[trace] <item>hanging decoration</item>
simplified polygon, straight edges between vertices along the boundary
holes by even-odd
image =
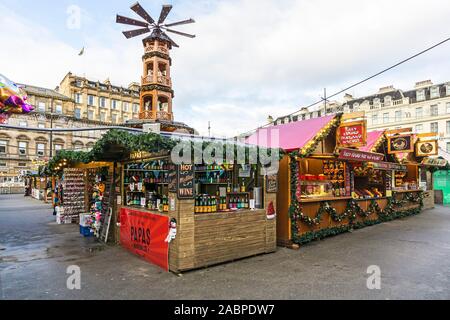
[[[26,104],[27,97],[26,92],[18,86],[13,82],[1,74],[0,75],[0,123],[5,123],[9,118],[13,114],[25,114],[29,113],[34,110],[34,107],[27,103]]]

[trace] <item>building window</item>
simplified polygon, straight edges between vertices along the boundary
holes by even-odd
[[[129,119],[127,115],[124,115],[123,118],[124,123],[126,123]]]
[[[418,90],[416,93],[416,100],[419,101],[424,101],[426,97],[425,96],[425,90],[421,89],[423,90]]]
[[[106,98],[102,97],[100,97],[99,100],[100,107],[105,108],[106,108]]]
[[[389,123],[389,113],[384,113],[383,116],[383,123]]]
[[[46,128],[45,123],[38,123],[38,128],[41,129],[45,129]]]
[[[75,93],[74,98],[74,99],[77,104],[81,104],[82,102],[82,94],[80,93]]]
[[[94,120],[94,111],[90,110],[88,112],[88,120]]]
[[[27,121],[20,121],[19,124],[20,127],[27,127],[28,125]]]
[[[106,112],[101,112],[100,115],[100,121],[105,122],[106,122]]]
[[[438,133],[438,122],[432,122],[430,125],[430,132],[434,133]]]
[[[422,118],[423,116],[423,107],[420,107],[416,108],[416,118]]]
[[[23,162],[19,162],[18,165],[18,167],[23,167],[21,168],[26,167],[27,167],[27,164]]]
[[[128,110],[129,106],[127,102],[123,102],[123,110],[124,112],[128,112]]]
[[[446,149],[447,153],[450,153],[450,142],[447,142],[447,151]]]
[[[0,140],[0,154],[6,154],[7,152],[7,141],[5,140]]]
[[[400,122],[402,119],[402,111],[395,111],[395,120],[396,122]]]
[[[63,114],[63,110],[62,105],[56,105],[55,112],[58,114]]]
[[[430,97],[432,98],[436,98],[440,97],[439,91],[439,87],[432,87],[430,90]]]
[[[88,95],[88,105],[91,106],[95,106],[95,97],[91,95]]]
[[[7,167],[7,166],[6,162],[0,162],[0,167],[3,168]]]
[[[46,104],[43,102],[39,102],[38,105],[38,111],[44,113],[46,112]]]
[[[119,105],[119,101],[115,100],[112,100],[111,105],[111,109],[116,110],[117,110]]]
[[[75,118],[77,119],[81,119],[81,109],[79,108],[75,108],[74,113]]]
[[[59,151],[63,149],[63,145],[59,144],[55,144],[54,146],[54,150],[57,151]]]
[[[421,124],[417,124],[419,125],[416,125],[415,129],[416,133],[421,133],[423,130],[423,125]]]
[[[449,134],[450,134],[450,121],[447,121],[446,124],[446,133]]]
[[[372,124],[378,124],[378,114],[372,114]]]
[[[392,102],[392,100],[391,96],[388,96],[384,97],[384,106],[386,107],[391,106]]]
[[[446,105],[446,113],[449,114],[450,114],[450,102],[447,102]]]
[[[139,111],[139,104],[133,104],[133,111],[132,109],[133,113],[138,113]]]
[[[20,141],[18,146],[19,155],[23,156],[27,155],[27,147],[28,143],[26,142]]]
[[[111,117],[111,118],[112,123],[117,123],[117,118],[118,118],[116,114],[112,114]]]
[[[431,106],[430,107],[430,115],[433,116],[438,116],[438,107],[437,105],[433,105]]]
[[[39,143],[36,145],[37,153],[36,151],[37,156],[43,157],[44,155],[45,157],[45,144]]]

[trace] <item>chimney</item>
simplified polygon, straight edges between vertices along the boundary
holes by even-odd
[[[433,84],[434,83],[430,80],[426,80],[424,81],[416,82],[415,86],[415,90],[416,89],[432,86]]]

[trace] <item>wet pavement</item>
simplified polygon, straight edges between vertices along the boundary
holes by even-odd
[[[281,248],[274,254],[264,255],[187,273],[181,276],[166,273],[134,256],[118,246],[106,246],[80,236],[76,225],[56,225],[50,206],[38,201],[18,195],[0,195],[0,299],[7,299],[450,299],[450,208],[438,207],[420,215],[367,228],[309,244],[297,251]],[[81,290],[69,290],[66,285],[67,277],[66,270],[71,264],[81,267]],[[367,269],[372,264],[381,268],[381,290],[369,290],[366,285],[368,276]]]

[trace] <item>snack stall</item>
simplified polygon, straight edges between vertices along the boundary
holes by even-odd
[[[120,243],[126,248],[147,260],[167,270],[178,272],[205,267],[254,255],[276,251],[275,216],[276,193],[266,193],[265,177],[260,175],[260,167],[256,165],[242,166],[235,163],[227,164],[177,165],[172,163],[168,152],[161,151],[157,153],[133,152],[120,165],[122,172],[122,194],[119,200],[120,220],[120,230],[117,230]],[[154,242],[145,237],[153,235]]]
[[[418,213],[421,209],[421,196],[419,190],[410,190],[414,184],[408,184],[408,191],[406,195],[396,192],[394,185],[394,170],[401,172],[407,171],[407,166],[398,164],[386,151],[386,140],[383,132],[366,133],[364,115],[347,115],[335,115],[272,127],[267,131],[276,130],[279,136],[279,147],[286,151],[287,155],[280,161],[277,227],[277,239],[279,244],[285,246],[294,246],[325,237],[400,217]],[[248,139],[253,140],[256,135]]]

